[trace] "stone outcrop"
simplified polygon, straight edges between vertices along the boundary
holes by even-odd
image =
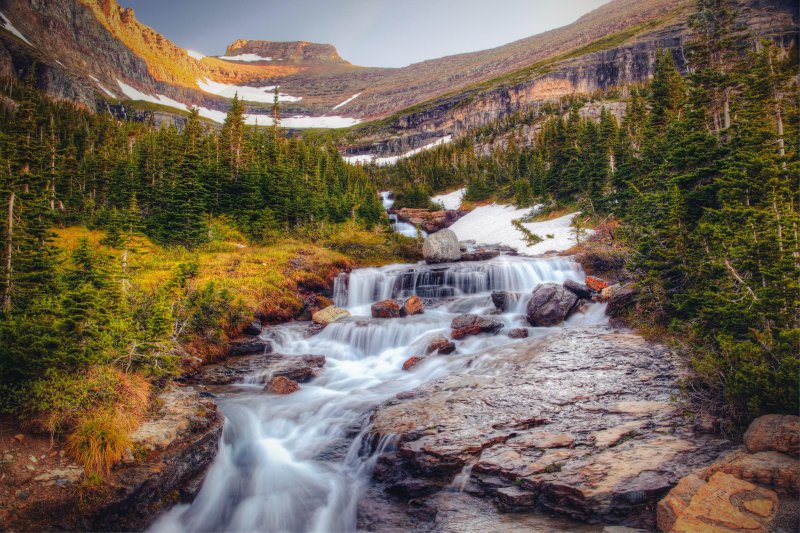
[[[371,314],[373,318],[395,318],[401,316],[401,306],[394,300],[389,299],[377,302],[371,305]]]
[[[238,356],[254,354],[264,354],[272,352],[272,343],[268,340],[255,337],[253,338],[249,338],[237,339],[229,343],[227,351],[227,355],[232,356]]]
[[[331,305],[313,314],[312,317],[313,322],[324,326],[336,321],[337,320],[351,316],[348,310]]]
[[[754,421],[745,434],[745,447],[731,452],[713,463],[697,470],[682,479],[657,506],[657,525],[662,532],[687,533],[697,531],[713,531],[719,533],[785,531],[796,531],[800,525],[800,502],[796,499],[800,492],[800,461],[795,453],[787,454],[777,450],[792,450],[797,434],[798,416],[766,415]]]
[[[306,382],[316,377],[326,361],[325,356],[315,355],[290,356],[278,354],[262,354],[234,358],[218,364],[209,365],[203,368],[194,378],[198,382],[211,385],[222,385],[234,383],[241,380],[246,376],[255,374],[260,375],[267,381],[272,378],[281,376],[301,383]]]
[[[403,208],[392,212],[397,216],[398,220],[420,227],[427,233],[435,233],[454,224],[461,216],[462,212],[455,210],[448,210],[432,211],[425,209],[407,208]]]
[[[427,237],[423,243],[422,252],[426,263],[431,264],[459,261],[461,257],[461,253],[457,236],[454,232],[448,229],[443,229]]]
[[[576,294],[566,289],[563,285],[555,283],[546,283],[535,286],[533,294],[527,305],[527,312],[526,317],[530,325],[537,327],[545,327],[554,326],[562,322],[572,314],[578,308],[580,300]]]
[[[454,318],[451,323],[452,335],[453,339],[458,340],[470,335],[475,335],[483,333],[487,333],[494,334],[504,327],[503,323],[497,320],[473,314],[465,314]]]
[[[539,509],[584,520],[602,520],[652,528],[655,524],[654,505],[678,480],[700,467],[707,465],[732,448],[729,442],[707,434],[695,434],[672,398],[679,393],[678,372],[664,348],[650,344],[633,334],[595,327],[575,328],[553,335],[544,341],[515,343],[492,349],[489,360],[479,354],[482,364],[462,374],[438,379],[386,403],[375,412],[373,420],[375,435],[397,435],[397,451],[383,454],[376,468],[375,478],[388,490],[424,501],[448,486],[470,464],[469,492],[494,499],[507,510]]]
[[[638,294],[638,290],[634,285],[612,286],[602,290],[602,294],[608,303],[606,310],[607,315],[613,317],[619,317],[632,306],[635,301]]]

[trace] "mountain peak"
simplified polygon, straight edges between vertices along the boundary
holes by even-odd
[[[233,56],[247,54],[253,54],[263,57],[270,57],[274,61],[282,61],[292,64],[350,64],[339,55],[334,45],[308,42],[304,41],[290,41],[284,42],[261,40],[253,40],[237,39],[226,48],[226,56]]]

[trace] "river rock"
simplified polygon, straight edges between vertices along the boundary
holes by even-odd
[[[535,286],[531,300],[528,302],[526,318],[533,327],[545,327],[557,325],[562,322],[574,312],[579,307],[579,298],[560,284],[554,283],[546,283]]]
[[[254,354],[264,354],[272,352],[272,345],[270,341],[256,337],[254,338],[247,338],[234,340],[229,343],[227,351],[227,355],[232,356],[240,356]]]
[[[591,290],[585,285],[579,283],[572,280],[566,280],[563,284],[565,288],[580,298],[590,300],[592,296]]]
[[[606,315],[613,317],[618,317],[629,307],[634,303],[638,294],[638,290],[635,286],[628,284],[619,287],[612,291],[607,297],[608,304],[606,310]]]
[[[383,480],[415,478],[444,484],[472,464],[471,483],[510,509],[534,506],[546,512],[567,515],[583,520],[622,522],[632,527],[654,528],[656,502],[684,476],[711,463],[732,448],[732,443],[713,435],[694,433],[673,398],[680,394],[679,372],[665,348],[649,343],[634,334],[597,326],[560,331],[541,341],[506,344],[477,355],[482,363],[460,373],[434,380],[377,408],[372,418],[374,437],[396,435],[396,450],[385,452],[380,458]]]
[[[461,257],[461,253],[457,236],[452,230],[447,229],[443,229],[428,236],[423,243],[422,252],[426,263],[430,264],[459,261]]]
[[[457,340],[468,336],[483,333],[496,333],[505,326],[503,323],[497,320],[492,319],[473,314],[466,314],[455,317],[451,323],[452,337]]]
[[[312,315],[312,321],[316,323],[324,326],[343,318],[348,317],[352,314],[347,310],[331,305],[317,312]]]
[[[262,328],[260,321],[252,321],[243,331],[244,335],[257,336],[261,334]]]
[[[401,306],[394,300],[389,299],[373,303],[371,307],[371,314],[373,318],[395,318],[401,316]]]
[[[316,377],[326,361],[325,356],[317,355],[289,356],[280,354],[265,354],[238,357],[234,359],[230,359],[222,363],[206,366],[193,378],[201,383],[212,385],[222,385],[237,382],[249,375],[256,374],[262,375],[266,382],[273,377],[282,376],[301,383],[306,382]]]
[[[402,308],[402,314],[407,315],[411,315],[420,314],[424,312],[424,305],[422,300],[418,295],[414,295],[404,301]]]
[[[795,457],[800,456],[800,416],[790,415],[765,415],[753,421],[744,435],[743,440],[748,451],[752,453],[772,450],[785,453]]]
[[[529,332],[527,328],[514,328],[508,331],[508,335],[510,338],[515,339],[527,338],[529,336]]]
[[[604,289],[609,286],[609,283],[597,277],[591,276],[586,276],[585,283],[588,288],[597,293],[601,292]]]
[[[273,394],[284,395],[291,394],[300,390],[300,385],[295,381],[284,376],[276,376],[268,382],[264,389],[265,391]]]
[[[461,254],[461,261],[483,261],[495,258],[501,254],[500,250],[492,249],[481,248],[469,249]]]
[[[412,356],[403,363],[402,368],[404,371],[408,371],[412,368],[417,365],[425,359],[419,356]]]
[[[430,342],[426,350],[426,354],[436,353],[439,355],[444,355],[449,354],[454,352],[456,348],[454,343],[443,336],[438,336]]]
[[[505,291],[492,291],[491,295],[491,299],[493,304],[498,311],[505,311],[505,309],[508,297],[508,293]]]

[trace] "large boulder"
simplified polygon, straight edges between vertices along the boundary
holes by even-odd
[[[324,326],[343,318],[350,316],[350,312],[344,309],[331,305],[313,314],[312,317],[313,322]]]
[[[474,335],[482,333],[496,333],[505,326],[503,323],[497,320],[492,319],[473,314],[466,314],[455,317],[451,322],[452,334],[453,339],[461,339],[469,335]]]
[[[459,261],[461,258],[461,253],[457,236],[452,230],[446,229],[442,229],[426,238],[423,244],[422,251],[426,263],[430,264]]]
[[[606,310],[606,315],[613,317],[617,317],[623,314],[624,311],[634,303],[638,294],[638,289],[632,285],[623,285],[611,291],[608,297],[608,304]],[[602,294],[605,294],[607,289],[604,289]],[[612,287],[607,288],[611,289]]]
[[[234,340],[229,343],[227,351],[227,355],[232,356],[239,356],[255,354],[266,354],[272,352],[272,345],[270,341],[256,337],[254,338],[246,338]]]
[[[374,303],[371,307],[371,314],[373,318],[395,318],[401,316],[401,306],[394,300],[389,299]]]
[[[422,314],[424,311],[424,305],[422,300],[418,295],[413,295],[404,302],[401,310],[401,314],[405,315],[409,315]]]
[[[491,295],[491,299],[493,304],[498,311],[505,311],[506,305],[508,298],[508,293],[505,291],[492,291]]]
[[[797,457],[800,453],[800,416],[790,415],[765,415],[753,421],[744,435],[744,444],[749,452],[753,453],[773,450]]]
[[[580,298],[590,300],[592,296],[591,290],[585,285],[579,283],[572,280],[566,280],[563,284],[566,289],[573,293]]]
[[[530,301],[528,302],[526,318],[533,327],[545,327],[557,325],[562,322],[574,312],[579,305],[580,300],[577,295],[566,289],[563,285],[555,283],[544,283],[535,287]]]

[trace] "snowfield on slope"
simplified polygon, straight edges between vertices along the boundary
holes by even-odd
[[[431,197],[432,202],[442,205],[446,210],[456,210],[460,207],[465,190],[465,188],[462,188],[449,193]]]
[[[391,165],[402,159],[412,156],[423,151],[428,150],[441,145],[452,142],[452,135],[448,135],[438,139],[433,142],[418,148],[413,149],[405,153],[398,156],[377,157],[373,154],[367,154],[352,156],[348,156],[342,157],[345,161],[351,164],[365,164],[374,163],[379,166]]]
[[[259,87],[240,85],[233,85],[217,82],[208,79],[202,80],[197,78],[196,83],[203,91],[228,98],[232,98],[238,94],[239,99],[247,101],[265,103],[272,103],[274,100],[274,91],[277,86],[265,86]],[[296,102],[302,100],[302,97],[291,96],[287,94],[279,93],[278,98],[279,102]]]
[[[217,56],[218,60],[219,59],[230,61],[250,62],[265,61],[272,61],[272,57],[266,57],[260,56],[256,54],[249,53],[230,56]]]
[[[512,221],[521,218],[531,212],[530,208],[520,209],[504,205],[493,204],[477,207],[448,228],[454,231],[459,240],[473,240],[480,244],[493,244],[510,246],[516,249],[520,254],[533,255],[564,251],[576,244],[574,230],[570,225],[573,217],[579,213],[576,212],[555,219],[539,222],[526,223],[522,225],[544,240],[536,245],[531,246],[526,243],[522,233],[512,225]],[[553,235],[552,239],[546,236]]]

